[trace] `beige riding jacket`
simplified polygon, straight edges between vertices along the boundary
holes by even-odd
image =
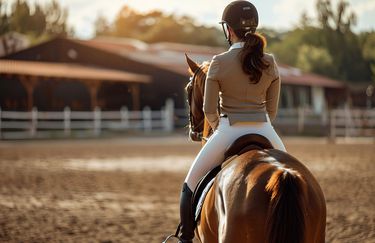
[[[256,84],[251,83],[247,74],[243,72],[240,57],[240,52],[244,43],[234,43],[228,51],[213,57],[208,71],[205,85],[204,106],[204,112],[212,128],[216,128],[219,121],[218,102],[220,106],[220,114],[227,115],[231,125],[237,122],[267,122],[267,113],[272,122],[276,116],[278,105],[280,90],[280,79],[277,65],[272,55],[265,53],[263,58],[269,63],[269,67],[263,71],[260,81]]]

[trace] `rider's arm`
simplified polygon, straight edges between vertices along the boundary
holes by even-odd
[[[219,93],[219,83],[217,78],[217,74],[219,70],[219,63],[215,56],[214,56],[211,63],[208,71],[206,80],[205,84],[204,99],[204,105],[203,109],[206,117],[209,123],[213,130],[217,128],[219,121],[218,107]]]
[[[274,79],[268,89],[266,95],[266,109],[268,113],[270,120],[273,121],[276,117],[277,112],[280,93],[280,89],[281,83],[277,65],[274,61],[273,66],[275,72]]]

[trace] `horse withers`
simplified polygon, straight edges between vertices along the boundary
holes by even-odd
[[[259,147],[248,150],[231,159],[230,163],[226,163],[217,176],[203,203],[199,222],[196,229],[196,235],[202,243],[312,243],[321,243],[325,241],[326,216],[326,207],[323,193],[317,181],[308,169],[299,161],[287,153],[274,149],[264,149]],[[205,79],[209,64],[206,63],[199,65],[187,57],[188,64],[193,75],[189,84],[190,88],[189,102],[190,108],[190,127],[195,134],[195,138],[201,138],[203,144],[212,132],[203,114],[203,99]]]

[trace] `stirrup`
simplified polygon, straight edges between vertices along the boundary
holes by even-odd
[[[180,234],[181,223],[180,223],[177,228],[175,234],[172,234],[167,237],[162,243],[167,243],[170,239],[175,238],[179,240],[180,241],[181,241],[183,240],[179,237],[178,236],[179,232]]]
[[[168,236],[162,243],[167,243],[170,239],[175,238],[179,240],[180,241],[182,241],[179,237],[172,234]]]

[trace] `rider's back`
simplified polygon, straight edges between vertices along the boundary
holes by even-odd
[[[206,113],[215,113],[217,106],[217,95],[210,95],[215,93],[220,95],[220,105],[221,113],[226,115],[235,117],[236,120],[243,121],[254,121],[261,122],[266,121],[265,115],[267,111],[272,121],[276,115],[280,83],[278,69],[273,56],[269,54],[265,53],[263,58],[270,65],[263,71],[260,80],[256,83],[248,78],[250,76],[243,71],[240,56],[241,48],[231,48],[230,50],[214,57],[212,61],[208,72],[206,88],[205,94],[207,98],[205,100],[204,109]]]

